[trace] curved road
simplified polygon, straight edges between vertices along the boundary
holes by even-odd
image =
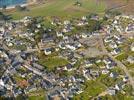
[[[100,43],[103,50],[103,52],[105,52],[108,56],[114,60],[121,69],[123,69],[123,70],[128,77],[129,77],[130,83],[132,85],[133,91],[134,89],[134,82],[133,78],[130,74],[125,65],[121,62],[117,60],[109,53],[108,52],[104,45],[103,38],[104,37],[100,36]]]

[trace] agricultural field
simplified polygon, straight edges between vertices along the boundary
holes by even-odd
[[[39,90],[37,90],[32,92],[28,94],[29,96],[28,100],[45,100],[45,91],[41,89]]]
[[[126,14],[130,14],[130,15],[134,14],[134,0],[103,0],[106,4],[108,9],[112,9],[113,7],[114,10],[118,10]]]
[[[44,0],[44,2],[40,4],[28,6],[26,11],[19,11],[15,9],[7,11],[4,10],[5,13],[12,16],[14,20],[15,19],[19,19],[25,16],[33,16],[31,17],[39,16],[43,16],[43,17],[47,16],[47,17],[51,16],[55,16],[63,18],[82,17],[80,16],[88,15],[90,13],[96,13],[102,15],[104,14],[106,10],[118,10],[124,13],[131,14],[133,14],[134,12],[134,10],[131,8],[134,8],[134,1],[132,0],[78,0],[81,4],[80,6],[76,5],[75,4],[77,0]]]
[[[44,4],[37,5],[28,7],[28,11],[20,11],[14,10],[7,12],[7,14],[11,14],[12,15],[14,19],[19,19],[25,16],[51,16],[68,17],[77,17],[81,16],[86,15],[89,13],[102,13],[104,12],[106,8],[106,4],[102,1],[90,0],[80,0],[81,6],[75,5],[74,5],[76,1],[77,0],[48,0],[44,2]]]

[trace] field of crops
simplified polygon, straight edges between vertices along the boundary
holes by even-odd
[[[38,5],[37,7],[37,5],[30,7],[28,7],[29,11],[18,11],[14,10],[7,13],[12,15],[14,19],[18,19],[23,17],[26,16],[53,16],[66,17],[79,16],[77,17],[81,16],[86,15],[86,14],[94,12],[95,13],[103,13],[106,8],[106,4],[102,1],[99,1],[99,2],[95,0],[80,0],[81,6],[75,5],[74,5],[76,1],[77,0],[47,0],[47,1],[43,3],[45,4]]]

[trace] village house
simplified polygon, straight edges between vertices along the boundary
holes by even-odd
[[[62,25],[62,24],[59,18],[54,18],[51,22],[51,24],[57,26],[58,25]]]
[[[78,26],[83,26],[88,24],[89,23],[85,20],[80,20],[77,25]]]
[[[109,88],[107,91],[108,94],[113,96],[114,95],[116,94],[116,90],[113,88]]]
[[[104,69],[100,72],[103,74],[104,74],[104,75],[109,73],[110,71],[106,69]]]
[[[88,60],[86,60],[85,63],[85,67],[87,68],[92,66],[93,64],[94,63]]]
[[[109,45],[109,47],[113,48],[113,49],[118,47],[116,43],[115,42],[111,42]]]
[[[59,47],[60,49],[64,49],[65,51],[66,47],[64,43],[59,43]]]
[[[101,34],[100,30],[92,32],[85,32],[85,28],[79,32],[75,35],[65,34],[67,32],[71,32],[74,27],[80,26],[88,24],[88,19],[84,16],[80,19],[78,19],[76,23],[73,23],[75,19],[70,21],[66,20],[61,23],[56,17],[51,23],[51,24],[55,25],[54,29],[49,28],[45,28],[45,24],[44,26],[43,23],[38,23],[34,24],[35,27],[31,33],[31,29],[27,29],[27,31],[23,32],[18,30],[14,36],[12,33],[12,28],[13,31],[21,28],[27,26],[32,23],[32,17],[26,17],[20,22],[6,24],[6,29],[4,26],[0,26],[0,38],[3,39],[4,37],[4,42],[7,47],[7,51],[2,49],[0,49],[0,72],[3,74],[0,80],[0,94],[9,97],[11,93],[15,97],[24,93],[29,96],[28,94],[40,89],[44,89],[48,100],[69,100],[73,98],[73,96],[78,95],[84,91],[82,88],[86,86],[85,82],[88,80],[94,80],[100,78],[102,74],[107,77],[114,80],[116,82],[111,82],[113,87],[107,87],[106,91],[101,91],[112,96],[116,95],[117,91],[121,91],[124,88],[125,84],[129,83],[129,76],[122,75],[111,68],[115,68],[117,65],[112,58],[103,55],[103,59],[101,55],[91,58],[86,58],[84,54],[80,51],[83,46],[85,48],[84,42],[80,42],[84,37],[88,42],[89,38],[92,42],[92,38],[96,37]],[[118,18],[116,19],[112,19],[112,24],[106,26],[105,33],[101,35],[105,36],[104,41],[112,50],[113,55],[119,54],[121,51],[120,44],[124,42],[124,38],[120,35],[117,35],[118,33],[123,31],[122,26],[121,26]],[[45,55],[49,55],[56,51],[56,56],[63,57],[67,60],[68,64],[63,65],[59,65],[51,71],[49,70],[40,63],[40,56],[31,50],[35,51],[39,50],[35,44],[35,40],[37,42],[34,38],[36,33],[40,31],[41,28],[43,32],[38,42],[39,46]],[[14,48],[12,49],[8,48],[13,46],[23,46],[31,49],[23,50],[18,50]],[[27,82],[27,86],[23,87],[24,91],[20,88],[20,84],[24,84],[21,80],[18,85],[18,78],[23,79]],[[125,60],[131,64],[133,64],[134,62],[133,56],[127,56],[129,57]],[[91,16],[91,20],[99,20],[99,16]],[[127,31],[133,30],[133,25],[127,28]],[[116,36],[112,33],[115,28],[117,30]],[[30,42],[23,42],[29,38]],[[134,51],[134,46],[131,46],[131,50]],[[118,76],[121,76],[121,79],[118,80]],[[108,80],[103,79],[104,83]],[[121,81],[120,84],[117,81]],[[10,94],[8,96],[8,90]],[[96,42],[98,40],[95,38]],[[112,52],[107,52],[110,53]],[[49,56],[44,56],[47,57]],[[56,66],[58,65],[53,65]]]
[[[92,78],[90,74],[90,71],[88,69],[84,69],[83,71],[83,75],[87,80],[91,80]]]
[[[62,37],[63,36],[63,32],[56,32],[57,37]]]
[[[111,53],[112,55],[116,55],[120,53],[121,53],[121,52],[120,48],[115,48]]]
[[[111,64],[107,64],[106,67],[107,69],[111,69],[115,67],[115,63],[109,63]]]
[[[64,25],[68,25],[72,23],[68,20],[66,20],[62,23],[64,23]]]
[[[89,35],[85,33],[81,33],[81,37],[83,38],[87,38],[88,36]]]
[[[99,69],[90,69],[90,75],[94,78],[95,78],[99,77],[100,73],[99,75]]]
[[[132,52],[133,50],[134,52],[134,43],[132,43],[130,48]]]
[[[127,60],[130,64],[134,64],[134,56],[129,56],[127,59]]]
[[[134,32],[134,24],[129,24],[128,27],[127,26],[125,32],[129,33]]]
[[[44,49],[44,51],[45,55],[49,55],[54,51],[53,48],[48,48]]]
[[[112,37],[111,36],[107,36],[106,38],[105,36],[104,42],[107,43],[112,42]]]
[[[113,61],[112,62],[111,58],[104,58],[103,61],[106,65],[109,64],[111,64]]]
[[[42,44],[47,43],[53,43],[54,39],[54,37],[53,36],[48,34],[49,33],[44,33],[42,39],[41,37],[41,42]]]
[[[71,71],[76,69],[70,64],[66,64],[68,65],[65,65],[64,70],[67,71]]]
[[[25,90],[26,94],[27,93],[37,90],[37,87],[34,85],[30,85],[32,86],[28,86]]]
[[[80,19],[85,20],[87,20],[87,18],[88,17],[84,16]]]
[[[119,83],[115,85],[115,89],[119,91],[123,89],[125,85],[122,81],[121,83]]]
[[[111,72],[109,76],[112,78],[117,78],[118,76],[119,75],[115,72]]]

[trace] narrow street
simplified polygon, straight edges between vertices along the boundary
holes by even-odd
[[[101,35],[100,37],[100,41],[99,39],[102,49],[103,49],[103,53],[104,52],[117,63],[117,67],[118,65],[122,70],[123,68],[123,70],[128,77],[129,77],[130,83],[132,85],[133,91],[134,89],[134,82],[133,78],[130,74],[125,65],[121,62],[117,60],[109,53],[108,53],[107,49],[106,49],[103,41],[103,37]]]

